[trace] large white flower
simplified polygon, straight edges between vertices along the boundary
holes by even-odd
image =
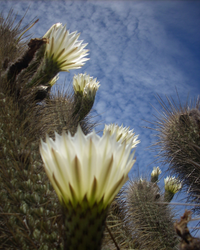
[[[180,182],[177,178],[169,176],[165,178],[164,181],[165,185],[165,189],[166,191],[171,193],[174,194],[178,192],[182,187],[182,185],[181,180]]]
[[[72,69],[77,69],[83,66],[85,61],[89,60],[89,58],[85,58],[88,54],[88,50],[84,49],[87,45],[88,44],[82,44],[83,41],[78,41],[78,39],[80,35],[80,33],[74,32],[70,33],[66,28],[66,24],[64,27],[61,23],[57,23],[52,26],[46,33],[43,37],[48,39],[49,40],[46,46],[46,50],[45,54],[47,58],[49,58],[55,62],[59,68],[60,71],[68,71]]]
[[[108,124],[110,125],[105,125],[103,133],[106,133],[108,131],[111,133],[109,134],[114,134],[114,132],[116,136],[116,140],[121,142],[122,144],[125,140],[127,144],[130,143],[131,143],[133,149],[139,142],[140,144],[140,140],[136,140],[138,139],[138,135],[135,135],[135,133],[133,133],[133,130],[129,130],[129,127],[123,127],[123,123],[120,127],[116,124]]]
[[[99,81],[97,81],[97,78],[93,79],[93,77],[91,77],[85,73],[86,74],[82,74],[74,75],[73,80],[73,86],[75,93],[80,92],[87,96],[87,95],[91,95],[91,96],[95,97],[97,91],[100,85],[99,86]]]
[[[64,131],[61,137],[55,132],[55,142],[47,136],[46,139],[46,143],[41,140],[40,151],[46,172],[61,202],[68,204],[72,204],[75,208],[78,203],[81,204],[86,198],[91,208],[95,203],[99,203],[103,202],[102,208],[106,208],[112,201],[122,186],[128,180],[128,174],[132,167],[135,161],[133,158],[134,152],[131,154],[131,144],[128,144],[124,141],[123,143],[116,141],[116,134],[111,135],[108,130],[101,138],[94,131],[88,135],[84,135],[79,125],[76,134],[72,137],[70,133],[66,134]]]

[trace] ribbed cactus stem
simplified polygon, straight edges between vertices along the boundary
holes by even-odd
[[[101,209],[102,205],[96,203],[91,207],[90,207],[86,197],[83,202],[79,204],[74,208],[72,204],[68,205],[68,206],[63,208],[64,214],[64,233],[63,237],[64,243],[64,250],[96,250],[101,249],[103,234],[107,212],[107,209]]]
[[[82,103],[80,111],[80,117],[79,119],[80,121],[89,113],[93,106],[94,102],[94,98],[90,98],[86,96],[84,98],[83,96]]]
[[[75,109],[73,115],[73,116],[77,116],[78,114],[78,120],[80,121],[89,113],[93,106],[95,98],[87,97],[89,96],[84,96],[82,92],[80,91],[81,92],[76,92],[75,97]]]
[[[74,95],[74,104],[75,102],[73,116],[75,117],[79,112],[81,107],[83,95],[83,94],[80,90],[79,92],[77,91]]]

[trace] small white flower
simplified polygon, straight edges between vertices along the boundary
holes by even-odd
[[[152,170],[151,176],[153,177],[157,176],[158,177],[162,172],[159,167],[153,167],[153,172]]]
[[[67,204],[65,205],[71,204],[75,207],[83,202],[83,199],[86,199],[91,207],[96,203],[97,204],[102,202],[102,209],[108,207],[122,186],[128,179],[128,174],[132,167],[135,161],[133,158],[134,153],[131,153],[131,144],[121,143],[116,141],[116,135],[111,135],[108,131],[100,138],[94,131],[88,135],[84,135],[79,125],[76,134],[72,137],[70,133],[66,134],[64,131],[61,137],[55,132],[55,142],[47,136],[46,139],[46,143],[41,140],[40,151],[44,164],[45,169],[48,176],[61,202]]]
[[[85,73],[86,74],[82,74],[74,75],[73,80],[73,86],[75,93],[80,92],[84,94],[85,95],[90,95],[95,97],[97,91],[100,85],[96,78],[94,79]]]
[[[162,172],[159,167],[153,167],[153,172],[152,170],[151,176],[153,176],[160,175]]]
[[[151,182],[157,182],[158,180],[159,175],[162,173],[162,172],[159,167],[153,167],[153,170],[151,174]]]
[[[177,178],[169,176],[164,179],[165,186],[165,190],[173,194],[177,193],[182,187],[182,185],[181,180],[180,182]]]
[[[90,59],[84,57],[88,55],[88,50],[84,49],[87,45],[88,44],[82,44],[83,41],[78,41],[78,37],[80,36],[80,33],[74,32],[70,33],[66,28],[66,24],[64,27],[61,23],[57,23],[52,26],[43,37],[49,39],[49,40],[46,46],[46,51],[45,53],[46,57],[53,61],[58,66],[60,71],[68,71],[72,69],[76,69],[81,68],[84,64],[85,60],[86,61]]]
[[[122,144],[125,140],[127,144],[131,142],[132,148],[136,147],[137,144],[140,143],[140,140],[136,140],[138,139],[138,135],[135,136],[135,133],[133,133],[133,130],[129,130],[129,127],[123,127],[123,123],[120,127],[116,124],[112,124],[108,125],[105,125],[103,133],[106,133],[108,130],[110,134],[114,134],[114,132],[116,136],[116,140],[121,142]]]

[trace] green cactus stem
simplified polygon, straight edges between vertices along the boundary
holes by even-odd
[[[96,250],[101,249],[103,234],[107,212],[107,209],[101,209],[102,204],[94,204],[91,208],[86,198],[84,201],[80,204],[78,204],[74,209],[73,205],[69,205],[63,208],[64,214],[64,237],[63,235],[64,243],[64,250]]]

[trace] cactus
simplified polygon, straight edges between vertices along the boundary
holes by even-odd
[[[156,183],[149,182],[146,180],[141,180],[136,181],[131,181],[124,187],[121,198],[127,199],[122,211],[124,219],[124,223],[129,227],[130,233],[133,239],[137,241],[139,246],[138,249],[151,249],[155,250],[162,249],[177,249],[177,245],[178,241],[174,231],[173,224],[173,214],[168,205],[162,203],[163,199],[163,196],[160,192],[159,188]]]
[[[173,227],[174,217],[174,213],[168,204],[164,203],[164,194],[161,193],[157,184],[143,179],[136,180],[130,180],[122,189],[110,209],[110,213],[107,219],[107,224],[120,250],[121,249],[143,249],[141,250],[150,249],[156,250],[165,249],[178,249],[178,243],[179,241]],[[109,249],[117,249],[113,241],[105,231],[105,247],[102,249],[106,249],[106,243]]]
[[[78,125],[78,120],[72,117],[75,106],[73,93],[55,94],[50,93],[51,86],[47,81],[45,86],[43,79],[37,81],[37,87],[26,85],[40,68],[42,58],[44,54],[45,39],[32,39],[27,46],[19,40],[20,35],[24,29],[20,29],[21,20],[13,29],[12,11],[5,20],[1,17],[0,30],[1,34],[0,39],[1,48],[2,48],[0,56],[1,62],[0,91],[0,157],[1,161],[0,166],[0,248],[5,249],[63,249],[63,213],[57,197],[45,173],[39,151],[39,138],[44,138],[46,133],[53,135],[55,130],[61,133],[63,129],[74,134]],[[91,131],[96,124],[90,121],[90,115],[81,120],[80,124],[84,132],[87,133]],[[48,87],[47,91],[44,86]]]
[[[194,104],[189,105],[187,102],[184,106],[176,105],[174,101],[169,99],[166,104],[161,98],[159,100],[164,110],[163,115],[158,118],[158,122],[155,122],[157,127],[157,141],[156,145],[159,150],[158,158],[162,158],[164,163],[169,164],[168,170],[173,174],[179,178],[183,185],[183,189],[187,191],[187,202],[193,202],[199,205],[200,201],[200,181],[199,179],[200,173],[200,106],[199,99],[196,100]],[[193,209],[198,215],[200,211],[198,205]]]

